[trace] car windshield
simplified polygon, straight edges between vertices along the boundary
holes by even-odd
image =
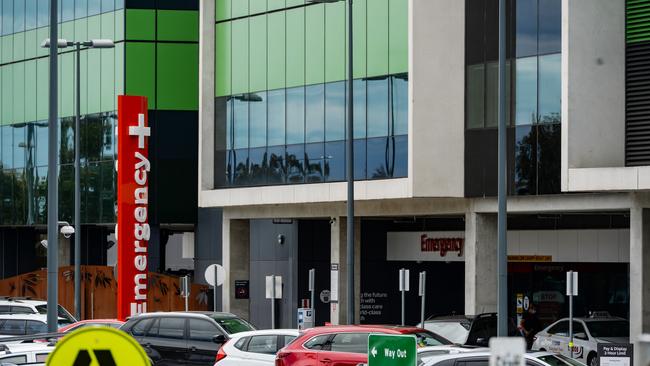
[[[228,334],[232,334],[246,331],[250,331],[255,330],[250,324],[243,320],[238,318],[226,318],[212,317]]]
[[[65,308],[60,305],[59,304],[57,308],[58,310],[58,317],[66,319],[69,322],[65,324],[70,324],[76,322],[74,318]],[[38,305],[36,306],[35,307],[39,314],[47,314],[47,305]]]
[[[453,343],[458,344],[465,344],[469,334],[470,324],[466,322],[444,321],[434,321],[432,322],[425,322],[424,328],[435,333],[440,335],[444,337]]]
[[[540,360],[552,366],[584,366],[583,364],[570,358],[560,354],[555,355],[549,355],[537,357]]]
[[[592,337],[597,338],[620,337],[625,338],[629,337],[629,321],[619,320],[621,321],[591,321],[586,323],[588,327],[590,333]]]
[[[436,334],[429,332],[422,331],[420,332],[411,333],[416,336],[417,344],[418,347],[436,346],[441,345],[447,345],[452,344],[450,341]]]

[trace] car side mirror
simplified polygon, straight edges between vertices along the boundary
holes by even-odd
[[[588,340],[587,335],[585,333],[581,332],[579,333],[577,333],[573,336],[576,338],[582,340]]]
[[[215,335],[213,338],[213,342],[218,344],[222,344],[226,342],[226,337],[222,334],[218,334],[220,335]]]

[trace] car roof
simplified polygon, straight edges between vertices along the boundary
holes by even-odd
[[[161,317],[168,317],[166,316],[182,317],[203,318],[207,317],[224,319],[239,318],[235,315],[230,313],[220,312],[202,312],[198,311],[186,312],[155,312],[139,314],[131,318]]]
[[[45,301],[22,297],[0,297],[0,303],[8,304],[19,304],[36,306],[37,305],[45,305],[48,303]]]
[[[471,357],[490,357],[491,353],[488,351],[479,351],[475,352],[456,353],[435,355],[427,358],[425,365],[430,365],[442,361],[446,360],[462,358]],[[543,351],[532,351],[524,354],[525,358],[530,359],[535,359],[544,356],[554,355],[554,353]]]
[[[384,333],[397,334],[412,333],[426,331],[425,329],[409,326],[378,325],[331,325],[329,326],[323,326],[311,328],[305,331],[305,333],[314,334],[321,334],[343,332],[376,332],[381,331]]]
[[[50,351],[54,349],[54,345],[47,343],[11,343],[9,344],[4,344],[0,350],[1,351],[7,352],[12,354],[22,352],[26,352],[46,350]]]
[[[45,314],[24,314],[18,313],[20,314],[0,314],[0,319],[7,320],[13,319],[20,320],[32,320],[47,321],[47,315]],[[61,319],[63,318],[58,318]]]
[[[246,331],[233,334],[230,337],[233,339],[237,339],[250,336],[269,335],[279,335],[298,336],[300,333],[300,331],[296,329],[265,329],[267,330]]]
[[[577,317],[573,318],[574,321],[579,320],[588,323],[588,322],[605,321],[627,321],[629,320],[619,317],[609,316],[607,317]],[[552,324],[554,324],[561,321],[568,321],[571,319],[567,318],[562,318],[557,321]]]

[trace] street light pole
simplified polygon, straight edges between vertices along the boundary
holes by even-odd
[[[74,225],[75,229],[74,240],[74,258],[75,262],[74,277],[74,302],[75,316],[77,320],[81,320],[81,267],[80,263],[81,259],[80,241],[81,237],[80,214],[80,46],[80,42],[76,42],[76,95],[75,144],[75,174],[74,213]]]
[[[49,43],[49,96],[48,135],[48,216],[47,221],[48,225],[47,236],[48,240],[47,255],[47,283],[48,287],[47,312],[47,325],[49,333],[56,333],[58,328],[58,196],[57,167],[57,138],[58,132],[57,127],[58,109],[58,61],[57,57],[58,35],[58,17],[57,0],[50,0],[50,7],[49,38],[54,41]]]
[[[507,306],[507,237],[506,233],[507,227],[507,196],[506,189],[507,185],[506,176],[507,169],[506,152],[506,63],[506,49],[505,45],[506,33],[506,24],[505,20],[506,12],[505,0],[499,0],[499,62],[498,111],[498,226],[497,261],[498,272],[497,291],[497,307],[498,313],[497,322],[497,333],[499,337],[505,337],[508,335]]]

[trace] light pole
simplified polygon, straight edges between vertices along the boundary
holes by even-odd
[[[75,295],[74,300],[75,317],[81,321],[81,292],[80,239],[81,235],[80,218],[80,52],[81,46],[89,48],[114,48],[114,41],[106,39],[101,39],[79,42],[68,41],[64,39],[58,39],[58,48],[65,48],[75,46],[76,56],[76,84],[75,101],[76,105],[75,112],[75,160],[74,164],[75,168],[74,218],[74,226],[76,230],[74,237],[74,256],[75,260],[74,281],[74,291]],[[50,47],[49,38],[42,43],[42,47],[46,48]]]
[[[348,55],[347,100],[347,110],[348,118],[346,142],[346,148],[347,152],[346,156],[347,200],[347,234],[346,238],[347,252],[346,260],[347,276],[347,320],[348,324],[355,324],[355,257],[354,242],[355,232],[354,209],[354,153],[353,104],[353,0],[347,0],[348,10]],[[332,3],[345,0],[307,0],[311,3]]]
[[[505,20],[506,12],[506,7],[505,0],[499,0],[499,58],[498,109],[498,219],[497,266],[498,271],[497,292],[497,307],[498,313],[497,322],[497,333],[499,337],[504,337],[508,336],[507,305],[507,196],[506,189],[507,185],[506,134],[506,60],[506,24]]]

